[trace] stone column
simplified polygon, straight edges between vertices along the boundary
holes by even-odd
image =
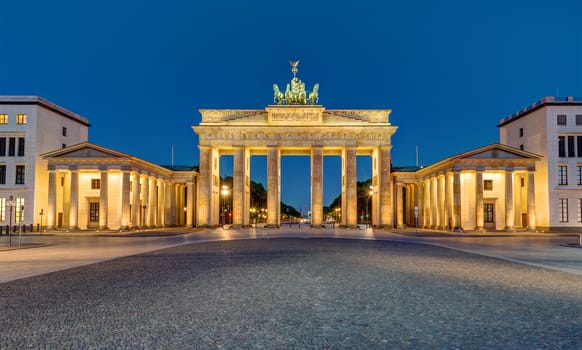
[[[477,167],[476,178],[476,198],[475,211],[476,225],[475,230],[484,230],[484,192],[483,167]]]
[[[453,174],[453,216],[454,222],[453,224],[455,228],[462,228],[461,215],[461,185],[460,172],[456,169]]]
[[[357,190],[356,167],[356,147],[346,147],[342,152],[342,214],[342,224],[347,227],[349,227],[357,225]]]
[[[445,220],[444,224],[447,229],[452,229],[453,227],[452,194],[452,176],[450,172],[445,174],[444,178],[445,204],[444,208],[445,214],[444,216]]]
[[[142,222],[139,224],[144,226],[145,227],[149,227],[149,216],[150,218],[149,212],[150,208],[149,201],[149,176],[150,175],[146,174],[141,177],[142,181],[142,188],[143,186],[142,193]],[[143,206],[147,206],[144,210]]]
[[[71,178],[71,184],[69,216],[69,229],[74,229],[72,230],[78,229],[78,218],[79,196],[79,187],[78,178],[79,174],[76,166],[70,166]]]
[[[194,227],[194,212],[193,210],[195,201],[194,198],[194,192],[195,194],[194,188],[195,184],[192,182],[188,182],[187,185],[187,201],[186,205],[187,209],[186,225],[189,227]]]
[[[234,147],[233,165],[233,191],[232,189],[233,206],[232,211],[233,215],[232,220],[234,226],[238,227],[242,227],[249,223],[244,221],[245,211],[249,211],[245,204],[247,202],[245,186],[246,179],[248,175],[246,172],[247,168],[246,161],[245,147],[239,146]]]
[[[397,218],[396,222],[397,228],[403,229],[401,228],[405,227],[403,225],[403,184],[401,183],[396,183],[396,200]]]
[[[164,180],[159,180],[159,197],[158,211],[159,225],[164,228],[167,224],[165,217],[166,195],[166,181]]]
[[[432,207],[431,209],[430,196],[431,190],[430,181],[426,179],[424,181],[423,179],[424,187],[424,210],[423,227],[426,228],[430,228],[431,224],[431,215]]]
[[[121,207],[121,229],[129,229],[130,219],[130,173],[129,169],[122,169],[122,184]]]
[[[527,212],[528,220],[528,230],[536,230],[536,219],[535,196],[535,170],[532,165],[532,167],[528,168],[528,187],[527,198],[528,214]]]
[[[391,146],[380,146],[378,154],[379,170],[377,184],[378,188],[377,192],[379,205],[379,214],[380,218],[379,227],[393,227],[393,208],[391,172],[391,158],[390,154]]]
[[[212,220],[212,209],[213,205],[212,200],[212,186],[213,188],[212,180],[212,155],[211,148],[207,146],[199,146],[200,155],[199,168],[199,182],[198,205],[198,226],[209,226],[213,225]],[[162,205],[162,212],[160,217],[164,220],[164,225],[168,225],[165,219],[165,207]],[[162,184],[162,190],[163,194],[162,197],[165,204],[165,184]]]
[[[133,181],[131,181],[132,203],[131,212],[132,210],[131,217],[131,227],[136,228],[142,225],[139,223],[140,217],[141,207],[140,194],[141,190],[140,181],[140,174],[137,172],[132,172],[131,175]]]
[[[439,225],[439,229],[443,230],[446,229],[446,214],[445,209],[446,211],[445,198],[445,175],[438,175],[436,179],[437,179],[437,191],[438,213],[439,217],[438,219]]]
[[[267,216],[267,225],[279,227],[280,223],[280,151],[279,147],[273,146],[268,146],[267,163]]]
[[[417,185],[418,189],[418,193],[417,197],[418,199],[417,203],[418,209],[418,215],[415,219],[415,223],[416,227],[422,227],[424,226],[423,222],[424,214],[424,183],[422,182],[418,182]]]
[[[432,176],[430,180],[431,194],[430,198],[431,204],[431,228],[435,229],[438,228],[439,223],[438,218],[438,209],[437,192],[438,194],[437,180],[436,176]]]
[[[158,200],[159,202],[158,193],[158,180],[154,177],[150,177],[151,181],[150,190],[151,195],[150,196],[150,227],[158,227]]]
[[[513,168],[508,167],[505,171],[505,221],[506,225],[505,230],[514,230],[514,222],[515,218],[514,217],[513,182]]]
[[[320,146],[314,146],[311,150],[311,209],[312,213],[311,220],[312,226],[320,226],[323,222],[323,148]]]
[[[101,177],[100,182],[100,189],[99,210],[99,229],[108,229],[108,171],[107,167],[99,167]]]
[[[49,173],[48,196],[47,221],[47,229],[55,229],[56,209],[57,194],[56,175],[56,171],[54,166],[49,166]]]

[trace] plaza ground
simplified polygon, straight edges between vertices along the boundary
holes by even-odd
[[[576,241],[576,237],[515,235],[510,237],[452,237],[436,234],[420,238],[412,231],[396,233],[367,230],[218,230],[149,237],[80,237],[76,235],[24,236],[24,244],[41,243],[44,247],[0,252],[0,302],[3,315],[0,324],[3,333],[0,348],[303,348],[578,348],[582,326],[582,249],[562,246]],[[492,256],[501,255],[516,262],[474,254],[468,250]]]

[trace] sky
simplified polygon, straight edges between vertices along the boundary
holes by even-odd
[[[90,119],[89,141],[162,165],[170,164],[174,148],[174,164],[198,165],[198,138],[190,127],[200,122],[199,108],[237,109],[262,109],[272,102],[272,83],[284,86],[292,77],[289,60],[300,60],[298,77],[309,87],[319,82],[319,103],[329,109],[392,109],[389,122],[399,127],[392,139],[392,161],[394,165],[415,165],[417,145],[420,165],[429,165],[449,156],[499,141],[497,121],[546,96],[582,96],[582,2],[578,0],[533,1],[336,1],[224,1],[152,1],[146,0],[54,1],[0,0],[0,95],[38,95]],[[309,206],[309,157],[283,157],[282,162],[282,201],[302,210]],[[339,192],[341,171],[339,157],[324,158],[324,202],[328,205]],[[267,165],[263,157],[252,157],[251,179],[265,183]],[[358,157],[358,179],[363,180],[370,176],[370,157]],[[232,159],[224,158],[220,165],[223,175],[232,174]]]

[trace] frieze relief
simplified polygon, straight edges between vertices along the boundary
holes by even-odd
[[[352,132],[337,132],[301,133],[277,133],[258,131],[250,131],[246,132],[241,132],[237,133],[225,132],[208,133],[200,134],[201,141],[289,141],[374,141],[386,141],[390,140],[391,133],[381,132],[362,132],[358,133]]]

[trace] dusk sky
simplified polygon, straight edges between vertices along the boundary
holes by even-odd
[[[112,1],[20,1],[0,0],[0,95],[38,95],[90,119],[89,141],[163,165],[171,163],[171,149],[174,144],[175,165],[198,165],[198,139],[190,127],[200,122],[199,108],[261,109],[272,102],[272,83],[284,86],[292,77],[288,60],[300,60],[298,76],[310,91],[314,83],[320,83],[319,102],[328,109],[393,109],[389,121],[400,128],[393,137],[392,160],[394,165],[415,165],[415,146],[419,145],[421,165],[427,165],[452,155],[498,141],[498,120],[548,95],[582,97],[582,1],[361,1]],[[282,162],[282,201],[301,209],[309,205],[309,157],[283,157]],[[324,194],[326,206],[339,192],[340,172],[339,157],[325,157]],[[251,179],[265,182],[266,164],[264,157],[252,157]],[[363,180],[371,175],[369,157],[358,157],[358,179]],[[225,159],[222,165],[224,175],[231,173],[232,159]]]

